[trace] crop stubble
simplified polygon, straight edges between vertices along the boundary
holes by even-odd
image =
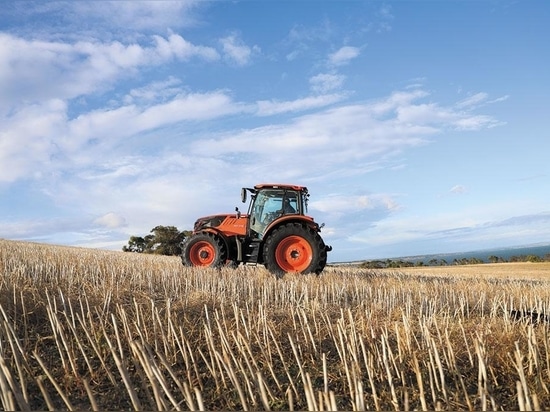
[[[550,359],[549,326],[542,318],[516,318],[511,312],[550,314],[549,266],[517,266],[514,270],[505,264],[464,267],[462,273],[453,267],[420,268],[404,272],[328,266],[320,276],[287,275],[279,280],[259,266],[198,270],[183,267],[178,258],[44,245],[0,240],[0,408],[8,410],[66,409],[209,410],[533,410],[550,408]]]

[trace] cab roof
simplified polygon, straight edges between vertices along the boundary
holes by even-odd
[[[270,188],[279,189],[287,189],[299,191],[306,191],[307,193],[307,187],[303,186],[290,184],[270,183],[261,183],[263,184],[258,184],[253,187],[257,190]]]

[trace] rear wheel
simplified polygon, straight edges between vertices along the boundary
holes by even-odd
[[[218,267],[224,264],[227,258],[227,251],[223,240],[214,234],[206,233],[199,233],[189,237],[183,242],[182,249],[182,261],[185,266],[210,267]]]
[[[310,273],[314,273],[319,274],[325,268],[327,257],[326,247],[318,232],[307,226],[297,223],[289,223],[278,228],[267,238],[264,248],[264,263],[268,270],[276,274],[281,275],[287,272]]]

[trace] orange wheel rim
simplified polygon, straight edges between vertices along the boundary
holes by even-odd
[[[191,262],[194,266],[210,266],[214,262],[216,255],[216,251],[214,247],[209,242],[203,241],[199,241],[193,245],[190,249],[189,254],[189,258]]]
[[[311,246],[307,240],[299,236],[289,236],[280,242],[275,251],[275,258],[279,267],[286,272],[301,272],[308,268],[312,260],[312,255],[313,255]]]

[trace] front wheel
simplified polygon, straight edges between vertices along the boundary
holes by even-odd
[[[314,273],[319,274],[324,269],[327,259],[327,254],[326,247],[318,232],[308,226],[297,223],[289,223],[276,229],[270,234],[265,243],[263,256],[265,265],[267,269],[276,274],[281,275],[288,272],[309,273]]]
[[[222,239],[213,234],[207,233],[199,233],[189,237],[183,242],[182,249],[182,263],[186,266],[209,267],[219,267],[223,265],[227,258],[227,253],[225,245]]]

